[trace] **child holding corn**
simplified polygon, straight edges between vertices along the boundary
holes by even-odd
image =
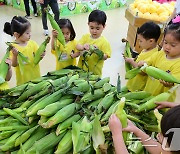
[[[158,52],[151,56],[151,58],[146,60],[146,62],[147,64],[158,68],[169,73],[177,79],[180,80],[180,70],[179,72],[180,64],[180,20],[174,20],[173,18],[172,24],[169,25],[165,33],[163,46],[163,50]],[[150,92],[151,94],[155,96],[161,93],[166,92],[174,86],[176,84],[172,83],[166,82],[162,80],[158,80],[151,77],[148,77],[144,91]],[[174,102],[176,96],[176,92],[173,92],[171,97],[170,97],[168,101],[170,101]],[[140,66],[144,64],[144,62],[139,62],[139,64]]]
[[[68,19],[60,19],[58,22],[58,24],[61,29],[65,39],[65,46],[64,46],[59,42],[57,38],[58,34],[59,33],[55,30],[52,30],[52,36],[51,45],[52,51],[51,49],[52,54],[54,54],[56,58],[56,70],[59,70],[71,65],[76,65],[76,59],[74,55],[76,55],[77,51],[76,49],[77,41],[75,39],[76,34],[74,30],[73,26],[70,20]]]
[[[81,55],[78,64],[79,67],[87,71],[89,66],[89,71],[100,76],[102,75],[102,69],[104,64],[104,60],[105,60],[111,56],[111,48],[109,43],[105,37],[101,35],[106,25],[105,26],[106,20],[107,18],[105,13],[103,11],[99,10],[95,10],[91,12],[88,18],[88,22],[89,30],[90,34],[86,34],[82,36],[76,47],[81,53]],[[87,57],[87,65],[84,65],[83,51],[85,50],[89,50],[90,49],[90,45],[92,45],[102,51],[104,54],[103,58],[100,60],[99,61],[99,57],[95,54],[94,53],[90,56]],[[87,66],[88,64],[88,68]]]
[[[159,26],[153,22],[148,22],[144,24],[137,30],[139,44],[141,48],[144,48],[138,56],[136,60],[133,58],[128,58],[124,57],[125,61],[131,64],[134,68],[138,67],[138,62],[142,60],[146,60],[150,58],[154,53],[158,52],[157,46],[157,42],[159,38],[161,32]],[[128,80],[127,84],[125,85],[127,86],[129,91],[143,90],[145,86],[147,78],[147,76],[141,73],[139,73],[133,78]]]
[[[161,120],[161,131],[162,132],[157,135],[158,142],[153,139],[148,135],[140,129],[133,124],[129,119],[128,121],[128,125],[126,128],[122,128],[121,122],[120,121],[115,114],[111,115],[110,119],[109,120],[109,127],[112,133],[112,136],[115,150],[116,154],[128,154],[128,151],[124,142],[122,132],[125,131],[129,132],[133,132],[135,136],[139,138],[141,142],[148,152],[152,154],[179,154],[180,152],[178,144],[180,140],[180,138],[174,142],[173,143],[175,132],[170,131],[173,129],[180,129],[180,105],[179,105],[172,108],[166,112],[163,116]],[[166,141],[167,138],[167,143]]]
[[[8,70],[5,80],[6,82],[5,82],[1,84],[0,85],[0,91],[2,91],[8,89],[9,89],[9,85],[8,85],[7,81],[9,81],[11,79],[12,75],[12,71],[11,67],[12,63],[10,59],[8,57],[5,61],[6,64],[8,64]],[[5,70],[0,70],[0,72],[3,71]],[[1,64],[1,60],[0,62]]]
[[[40,77],[40,71],[39,64],[35,65],[34,64],[34,55],[36,52],[38,48],[38,46],[36,42],[32,40],[30,40],[31,34],[31,25],[29,21],[23,17],[19,16],[14,16],[11,22],[12,23],[7,22],[5,23],[4,28],[4,32],[10,35],[15,37],[15,42],[11,43],[13,47],[12,52],[10,55],[10,56],[12,59],[12,66],[15,67],[16,77],[16,81],[17,85],[20,85],[24,83],[37,78]],[[22,53],[28,59],[28,63],[27,64],[24,60],[21,65],[18,62],[18,54],[19,54]],[[19,67],[23,68],[23,73],[22,71]],[[41,56],[43,59],[44,53]]]

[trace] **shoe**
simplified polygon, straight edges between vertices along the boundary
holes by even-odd
[[[25,18],[30,19],[32,19],[32,17],[27,15],[26,14]]]
[[[44,35],[47,36],[48,36],[49,32],[48,30],[44,30]]]
[[[36,13],[33,15],[36,17],[38,17],[38,14]]]

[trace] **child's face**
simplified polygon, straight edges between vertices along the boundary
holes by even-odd
[[[163,48],[164,51],[168,58],[176,58],[180,57],[180,41],[176,40],[174,36],[170,33],[168,34],[166,34],[164,39]]]
[[[152,46],[152,42],[153,44],[152,40],[153,41],[152,39],[148,39],[148,40],[144,38],[141,34],[140,35],[139,33],[137,38],[139,43],[139,46],[143,49],[147,50],[151,48]]]
[[[96,39],[100,37],[105,27],[106,26],[101,25],[103,24],[99,24],[96,22],[90,22],[88,23],[89,27],[89,30],[92,38]]]
[[[31,27],[29,27],[23,34],[22,36],[21,34],[21,36],[16,39],[18,39],[23,42],[26,42],[30,40],[31,36]]]
[[[64,36],[65,38],[65,40],[67,43],[70,39],[71,32],[70,31],[68,28],[63,28],[61,29]]]

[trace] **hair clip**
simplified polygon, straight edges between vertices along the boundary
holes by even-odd
[[[178,15],[172,20],[172,23],[176,24],[174,23],[180,23],[180,15]]]

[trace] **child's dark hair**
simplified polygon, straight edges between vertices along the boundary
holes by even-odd
[[[74,40],[75,36],[76,38],[76,33],[75,32],[72,24],[70,20],[68,19],[62,18],[64,19],[60,19],[58,22],[59,27],[62,28],[68,28],[69,29],[71,34],[70,35],[70,41]]]
[[[137,31],[137,34],[139,34],[143,36],[146,40],[151,39],[155,39],[156,43],[157,42],[160,36],[161,32],[160,27],[158,25],[153,22],[148,22],[144,23]]]
[[[175,38],[177,41],[180,41],[180,23],[170,23],[172,24],[168,25],[165,31],[165,34],[163,35],[170,34],[171,33]]]
[[[161,131],[164,137],[167,137],[167,142],[169,146],[170,144],[172,148],[174,146],[172,145],[171,144],[172,138],[174,134],[175,133],[171,132],[167,134],[166,134],[168,130],[172,129],[173,128],[180,128],[180,105],[177,106],[173,108],[172,108],[166,112],[162,118],[161,123]],[[179,151],[173,152],[174,153],[180,153],[180,149]]]
[[[100,10],[94,10],[89,14],[88,21],[89,22],[97,22],[98,24],[102,24],[104,28],[107,18],[107,17],[105,13],[106,12],[104,12]]]
[[[4,29],[3,31],[8,34],[12,36],[13,36],[14,32],[16,32],[20,35],[19,37],[29,28],[31,24],[30,23],[26,18],[19,16],[14,16],[12,19],[11,23],[7,22],[4,24]]]

